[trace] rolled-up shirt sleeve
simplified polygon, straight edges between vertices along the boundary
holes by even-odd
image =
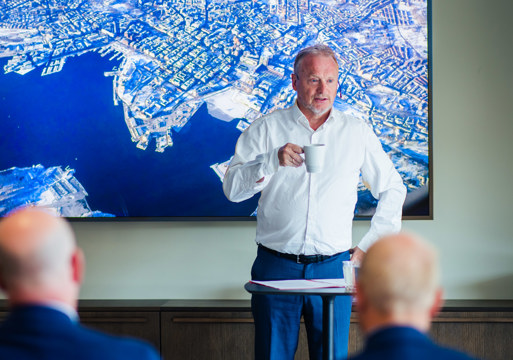
[[[373,215],[370,228],[357,246],[364,251],[365,251],[377,240],[382,236],[400,231],[401,227],[402,211],[403,204],[406,196],[406,188],[401,177],[388,156],[384,151],[378,139],[371,129],[366,126],[366,147],[364,161],[361,171],[363,180],[367,183],[374,198],[378,199],[378,203],[375,214]]]

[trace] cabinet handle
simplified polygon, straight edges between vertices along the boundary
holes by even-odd
[[[148,322],[148,318],[144,318],[140,317],[142,318],[82,318],[81,321],[83,323],[144,323]]]
[[[172,322],[183,323],[252,323],[254,322],[252,318],[205,318],[183,317],[174,317],[173,319],[172,317]]]

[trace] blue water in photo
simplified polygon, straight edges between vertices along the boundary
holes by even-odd
[[[237,120],[226,122],[210,117],[204,104],[179,133],[173,133],[174,146],[166,149],[164,153],[154,152],[154,140],[145,151],[138,149],[132,141],[124,120],[122,105],[114,106],[112,77],[105,77],[103,72],[112,70],[119,63],[102,57],[96,53],[88,53],[79,57],[69,58],[61,72],[47,76],[40,76],[41,68],[22,75],[11,73],[0,76],[0,169],[15,167],[28,167],[39,163],[46,167],[55,166],[68,166],[76,170],[74,174],[89,194],[86,199],[92,209],[120,216],[133,217],[168,216],[172,217],[249,216],[256,208],[257,198],[239,204],[229,203],[222,191],[222,182],[209,165],[230,159],[233,154],[240,131],[236,129]],[[0,66],[5,66],[6,60],[0,60]]]

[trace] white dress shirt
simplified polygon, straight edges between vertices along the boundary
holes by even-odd
[[[402,206],[407,192],[402,180],[372,130],[361,120],[349,116],[333,108],[326,122],[315,131],[309,125],[308,121],[295,103],[291,108],[276,111],[254,121],[238,140],[235,153],[223,182],[224,193],[230,201],[241,202],[261,191],[261,195],[258,205],[256,243],[283,253],[312,255],[317,254],[330,255],[348,250],[352,245],[352,224],[357,197],[357,188],[360,172],[364,181],[370,185],[371,193],[379,202],[369,230],[358,245],[364,251],[382,235],[399,231],[401,226]],[[305,164],[297,168],[279,166],[278,150],[288,142],[302,146],[317,143],[326,144],[326,156],[323,172],[307,174]],[[264,182],[257,183],[264,176]]]

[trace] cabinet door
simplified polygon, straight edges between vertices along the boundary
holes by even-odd
[[[431,328],[431,336],[436,343],[463,351],[475,357],[483,359],[504,360],[512,359],[513,349],[513,342],[511,339],[513,332],[513,312],[451,312],[447,311],[440,314],[434,319]]]
[[[165,360],[175,359],[188,360],[195,360],[199,359],[206,360],[227,360],[254,359],[254,326],[251,312],[215,312],[163,312],[161,321],[162,325],[162,355]],[[306,342],[306,334],[303,326],[301,325],[300,340],[295,360],[308,359],[308,352]]]
[[[145,340],[151,343],[158,350],[160,350],[160,319],[159,312],[143,312],[117,311],[113,312],[105,311],[79,311],[80,320],[83,325],[111,334],[118,335],[128,336]]]

